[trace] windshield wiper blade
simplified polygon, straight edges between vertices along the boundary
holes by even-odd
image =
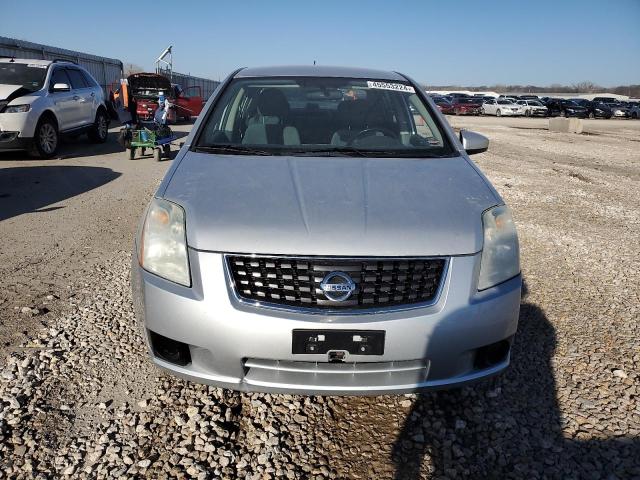
[[[197,152],[218,153],[225,154],[259,155],[264,156],[271,156],[275,154],[271,152],[251,148],[239,145],[225,145],[204,145],[196,146],[194,150]]]
[[[403,158],[407,157],[412,158],[440,158],[449,156],[429,152],[424,149],[390,150],[362,149],[357,149],[353,147],[335,147],[331,148],[303,149],[287,152],[296,155],[303,154],[307,156],[312,156],[320,154],[328,156],[346,156],[369,157],[396,157]]]
[[[327,156],[331,156],[335,154],[337,156],[359,156],[366,157],[370,152],[358,149],[351,147],[332,147],[330,148],[321,148],[305,149],[293,150],[285,153],[296,155],[306,155],[311,156],[319,154],[323,154]]]

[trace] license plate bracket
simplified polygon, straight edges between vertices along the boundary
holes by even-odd
[[[385,331],[381,330],[328,330],[306,329],[294,329],[292,332],[292,354],[326,354],[330,351],[339,350],[348,352],[353,355],[384,355]]]

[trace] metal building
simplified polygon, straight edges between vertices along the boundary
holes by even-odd
[[[43,59],[48,60],[59,59],[70,60],[80,65],[92,74],[107,95],[111,83],[118,82],[122,78],[123,64],[120,60],[111,58],[98,56],[76,51],[0,36],[0,56],[10,56],[19,58]]]

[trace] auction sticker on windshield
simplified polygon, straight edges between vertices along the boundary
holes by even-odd
[[[397,83],[390,83],[374,81],[367,81],[368,87],[374,89],[381,89],[399,91],[415,93],[415,89],[411,86],[406,85]]]

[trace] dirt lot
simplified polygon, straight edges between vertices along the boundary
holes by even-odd
[[[155,163],[150,157],[129,162],[114,141],[97,148],[80,139],[66,146],[61,159],[40,161],[0,153],[0,335],[2,339],[0,387],[0,477],[19,477],[202,478],[640,478],[640,121],[587,120],[584,135],[549,133],[544,119],[449,117],[453,127],[473,129],[490,137],[490,151],[473,157],[511,206],[519,228],[526,291],[510,369],[499,379],[454,391],[395,397],[333,398],[235,393],[188,383],[163,375],[147,363],[134,325],[128,283],[129,251],[138,216],[171,162]]]

